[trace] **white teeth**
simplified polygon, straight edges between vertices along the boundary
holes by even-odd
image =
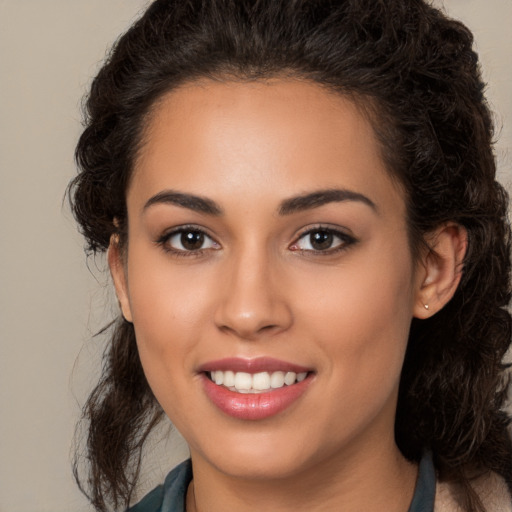
[[[270,376],[268,372],[262,372],[253,375],[253,380],[252,387],[257,390],[265,390],[270,388]]]
[[[241,372],[237,372],[235,375],[235,380],[234,387],[238,390],[240,391],[245,390],[250,390],[252,387],[252,377],[249,373]]]
[[[284,386],[284,376],[285,376],[284,372],[279,371],[272,373],[272,374],[270,378],[270,385],[272,389],[280,388]]]
[[[227,387],[234,387],[235,385],[235,373],[232,371],[226,371],[220,373],[224,373],[224,380],[223,384]]]
[[[307,377],[307,372],[303,372],[299,373],[278,371],[270,373],[268,372],[261,372],[254,374],[250,374],[245,372],[222,371],[219,370],[210,372],[210,379],[218,385],[222,385],[233,391],[244,393],[256,393],[273,389],[278,389],[284,386],[289,386],[302,381]]]
[[[306,377],[307,376],[307,372],[302,372],[297,374],[297,381],[299,382],[303,381]]]
[[[287,385],[291,385],[295,383],[296,379],[296,373],[294,372],[287,372],[284,377],[284,383]]]

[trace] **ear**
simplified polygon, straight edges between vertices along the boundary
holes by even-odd
[[[124,318],[129,322],[133,322],[129,300],[128,289],[125,270],[125,265],[123,260],[119,243],[119,239],[118,235],[111,235],[110,242],[107,254],[108,263],[115,288],[118,301]]]
[[[418,266],[418,283],[413,311],[414,317],[422,319],[429,318],[443,308],[453,296],[459,284],[462,275],[463,263],[467,248],[467,232],[465,228],[455,223],[449,223],[441,226],[425,238],[429,249],[425,251]]]

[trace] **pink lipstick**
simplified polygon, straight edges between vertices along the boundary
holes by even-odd
[[[213,404],[226,414],[235,418],[247,420],[258,420],[267,418],[277,414],[289,407],[299,399],[311,384],[313,374],[312,370],[303,366],[271,358],[264,357],[251,359],[231,358],[208,362],[200,367],[199,371],[202,375],[202,382],[206,394]]]

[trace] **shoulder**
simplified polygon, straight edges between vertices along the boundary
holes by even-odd
[[[139,502],[126,512],[185,512],[185,501],[187,489],[192,477],[192,470],[190,460],[186,460],[171,471],[167,476],[164,484],[157,487],[150,492]]]
[[[149,493],[139,502],[128,510],[127,512],[160,512],[161,508],[162,501],[163,495],[163,486],[159,485]]]
[[[471,485],[481,500],[487,512],[512,512],[512,498],[504,479],[495,473],[488,473],[472,481]],[[457,486],[447,482],[438,482],[436,488],[436,492],[434,512],[464,512],[459,503]]]

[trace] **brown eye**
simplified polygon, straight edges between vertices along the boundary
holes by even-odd
[[[204,242],[205,237],[203,233],[198,231],[187,231],[181,233],[180,240],[181,244],[184,249],[192,251],[201,249]]]
[[[220,247],[218,243],[201,230],[190,228],[180,228],[163,236],[158,242],[161,245],[169,252],[180,253],[184,255],[188,253],[197,253],[203,250],[210,249],[219,249]]]
[[[319,228],[312,229],[304,233],[290,248],[291,250],[295,251],[299,250],[305,252],[324,254],[331,254],[339,250],[342,250],[356,242],[356,239],[346,233],[334,229],[318,227]]]
[[[334,239],[334,236],[332,232],[324,231],[316,231],[309,234],[310,242],[311,247],[315,250],[320,250],[318,251],[326,250],[332,247]]]

